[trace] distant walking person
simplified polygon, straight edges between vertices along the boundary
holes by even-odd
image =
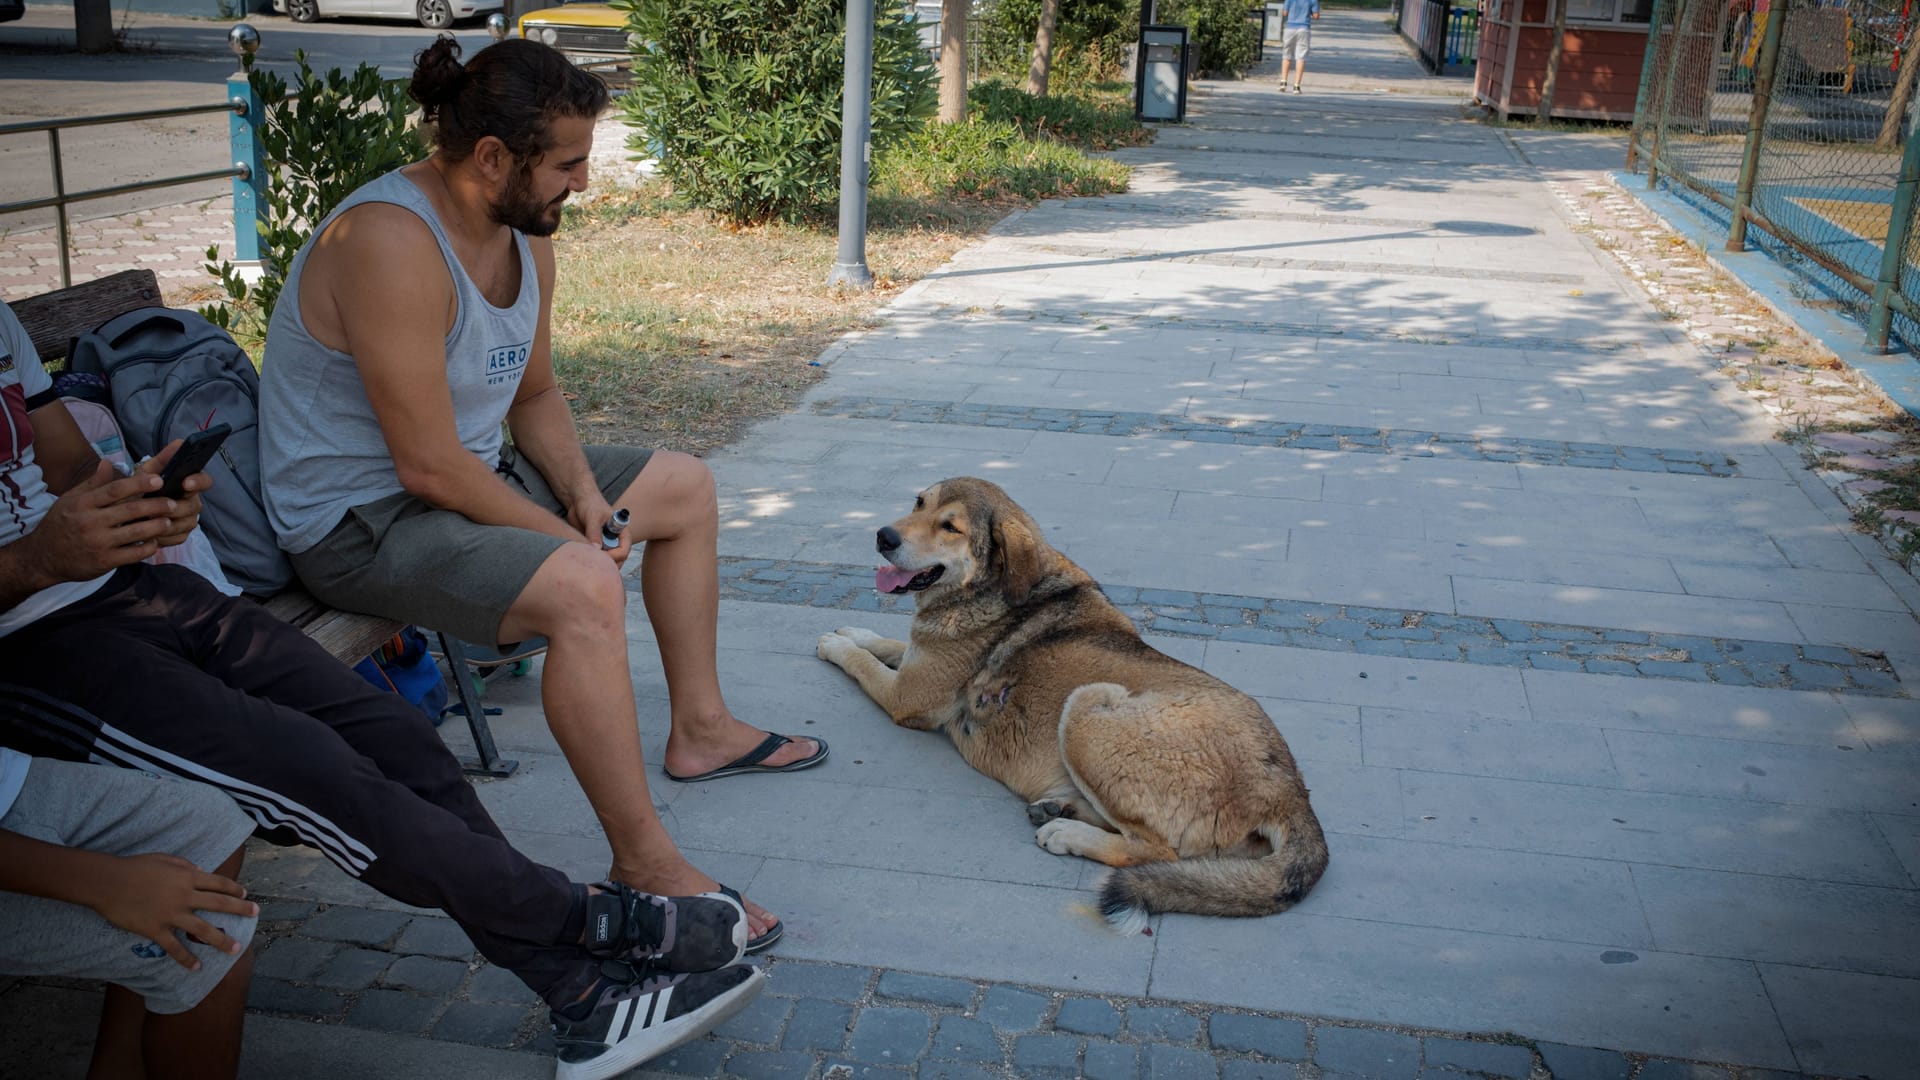
[[[1310,48],[1311,22],[1320,18],[1319,0],[1289,0],[1282,5],[1284,13],[1283,19],[1281,85],[1281,92],[1302,93],[1305,60]]]

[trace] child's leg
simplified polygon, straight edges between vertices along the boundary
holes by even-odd
[[[244,1015],[254,954],[250,946],[232,965],[223,979],[192,1010],[172,1015],[146,1013],[141,1033],[141,1048],[146,1080],[196,1080],[203,1077],[213,1080],[229,1080],[237,1075]],[[244,851],[241,847],[214,872],[237,880]]]
[[[142,1031],[148,1015],[143,998],[132,991],[114,984],[106,984],[102,1010],[86,1080],[122,1080],[145,1075],[142,1053]]]

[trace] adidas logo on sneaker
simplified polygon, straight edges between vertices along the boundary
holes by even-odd
[[[708,971],[739,962],[746,953],[748,922],[743,906],[729,897],[715,893],[681,897],[654,896],[614,882],[603,882],[596,886],[601,891],[586,898],[590,926],[583,944],[593,957],[641,962],[666,971]]]
[[[584,1018],[575,1021],[555,1012],[552,1018],[557,1049],[556,1080],[607,1080],[706,1033],[738,1013],[762,991],[769,979],[764,971],[743,963],[713,971],[678,974],[661,978],[636,975],[631,985],[595,988],[602,1002]]]

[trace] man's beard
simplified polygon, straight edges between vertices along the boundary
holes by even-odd
[[[561,220],[560,207],[566,195],[549,202],[540,200],[531,191],[532,170],[529,164],[523,164],[514,170],[504,191],[498,199],[489,202],[490,215],[496,223],[507,226],[529,236],[546,238],[556,232]]]

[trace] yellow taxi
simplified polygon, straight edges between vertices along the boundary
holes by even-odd
[[[630,80],[632,58],[630,53],[625,13],[605,3],[582,2],[563,4],[526,13],[517,20],[519,36],[544,42],[560,51],[577,66],[594,74],[613,88],[625,87]]]

